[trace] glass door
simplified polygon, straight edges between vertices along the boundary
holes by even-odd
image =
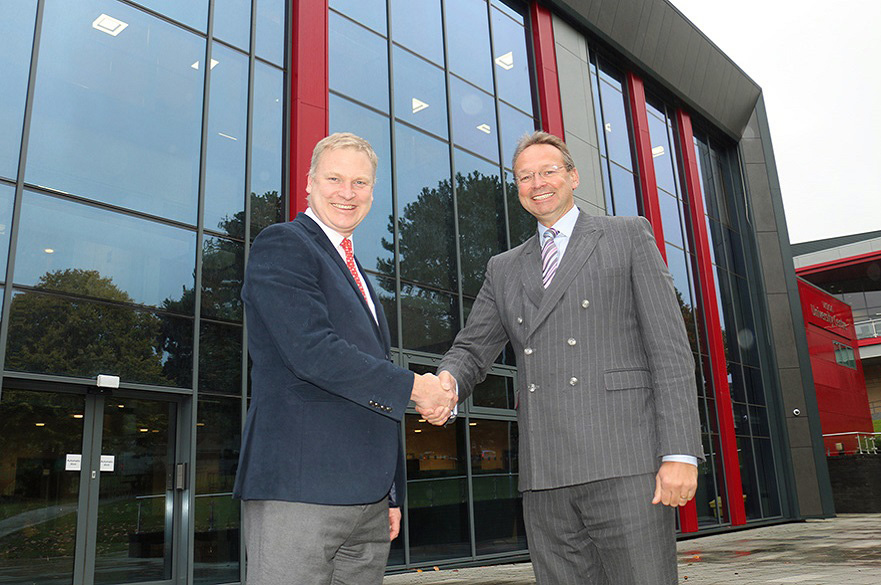
[[[175,550],[186,469],[177,462],[177,424],[180,402],[152,398],[4,389],[0,402],[0,584],[87,585],[170,582],[175,574]]]

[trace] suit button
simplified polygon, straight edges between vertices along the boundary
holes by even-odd
[[[570,386],[574,386],[578,383],[578,379],[575,377],[571,377],[569,380],[569,384]]]
[[[524,350],[524,354],[528,356],[533,354],[533,349],[531,348],[525,348]]]
[[[375,401],[371,400],[370,399],[369,404],[370,406],[374,406],[376,405]]]
[[[529,384],[527,389],[528,389],[529,392],[535,392],[538,388],[538,386],[537,385],[533,383],[534,384]]]
[[[518,324],[522,324],[523,322],[523,318],[518,316],[516,319],[516,321]]]
[[[567,341],[568,345],[572,346],[576,345],[577,342],[575,338],[569,338]]]
[[[581,302],[582,309],[583,308],[588,308],[589,304],[589,300],[586,299]]]

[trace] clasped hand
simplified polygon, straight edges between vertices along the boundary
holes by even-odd
[[[417,411],[430,423],[434,425],[443,425],[449,418],[457,402],[456,385],[455,379],[447,372],[443,371],[439,377],[432,374],[416,375],[411,396],[411,400],[415,403]]]

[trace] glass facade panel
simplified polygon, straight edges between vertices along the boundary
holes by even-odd
[[[80,300],[37,292],[15,292],[11,304],[5,366],[7,370],[94,378],[97,373],[119,375],[124,382],[190,387],[192,375],[192,346],[193,324],[192,319],[136,309],[130,306]],[[93,272],[76,274],[88,290],[99,289],[113,285]]]
[[[394,46],[393,53],[395,110],[395,117],[434,134],[444,139],[448,139],[448,119],[445,78],[443,70],[404,50]]]
[[[405,418],[407,479],[407,507],[411,563],[426,561],[471,556],[471,544],[468,505],[466,432],[467,424],[461,417],[448,427],[436,427],[424,422],[420,423],[418,415],[407,414]]]
[[[73,581],[80,473],[65,471],[66,455],[82,453],[85,400],[83,396],[40,393],[3,388],[0,404],[0,486],[0,570],[0,583],[9,584],[67,585]],[[42,521],[32,521],[36,514]]]
[[[443,45],[443,32],[440,0],[391,0],[391,16],[392,40],[441,66],[444,64]],[[400,76],[396,69],[394,77]]]
[[[401,324],[403,337],[401,341],[402,348],[440,354],[445,353],[451,346],[454,338],[459,329],[459,312],[457,298],[455,294],[429,289],[401,281]]]
[[[614,163],[610,163],[612,192],[614,205],[614,215],[619,216],[633,216],[640,215],[640,206],[637,197],[636,177],[629,171]]]
[[[205,237],[203,243],[202,286],[202,296],[201,313],[203,317],[209,317],[239,322],[242,320],[242,302],[240,296],[244,273],[244,244],[238,241],[217,237]]]
[[[454,161],[456,172],[456,197],[458,218],[462,284],[463,294],[475,296],[482,285],[487,262],[490,258],[506,249],[504,197],[498,167],[456,148]]]
[[[450,92],[453,140],[456,144],[483,156],[493,161],[499,161],[499,148],[496,121],[495,104],[492,96],[461,80],[451,76],[450,81]]]
[[[283,66],[285,56],[286,0],[256,0],[256,55],[279,66]]]
[[[240,395],[242,391],[241,371],[242,367],[242,349],[243,329],[241,325],[231,325],[202,319],[200,323],[199,372],[199,390],[234,395]]]
[[[251,14],[252,4],[251,0],[214,0],[214,14],[213,33],[215,37],[247,52],[250,47],[251,25]],[[258,0],[259,5],[267,0]]]
[[[489,92],[493,92],[492,57],[490,47],[487,0],[445,0],[446,35],[449,67],[452,72]]]
[[[526,549],[526,536],[522,508],[522,499],[517,489],[518,475],[518,447],[519,435],[517,422],[511,421],[487,420],[470,418],[469,422],[471,453],[471,470],[474,477],[472,490],[473,494],[475,545],[477,554],[493,554]]]
[[[40,288],[106,300],[162,307],[181,301],[194,286],[193,271],[195,252],[195,233],[149,221],[136,219],[126,215],[26,191],[22,205],[21,224],[16,252],[15,283]],[[177,305],[174,310],[192,315],[191,305],[186,308]]]
[[[240,502],[231,497],[238,460],[241,438],[242,400],[200,395],[197,408],[196,444],[195,524],[193,580],[195,584],[203,585],[234,582],[240,580]]]
[[[253,239],[264,227],[287,219],[287,213],[283,208],[285,190],[282,181],[282,173],[284,122],[283,112],[284,94],[284,76],[282,71],[258,61],[255,65],[254,80],[252,133],[250,237]],[[244,229],[240,235],[227,228],[227,232],[236,237],[244,239]]]
[[[502,164],[508,168],[513,168],[513,154],[519,140],[523,135],[531,133],[536,130],[536,120],[530,116],[524,114],[518,110],[509,106],[502,102],[498,102],[499,109],[500,127],[502,142]]]
[[[484,381],[475,386],[472,395],[472,399],[474,407],[480,407],[506,409],[515,409],[514,378],[505,376],[489,374]]]
[[[329,0],[329,7],[347,16],[352,20],[371,28],[384,36],[388,35],[387,34],[386,0]]]
[[[217,63],[211,67],[211,75],[205,169],[204,228],[229,233],[234,227],[235,219],[243,215],[245,203],[245,180],[247,108],[248,104],[248,57],[214,42],[212,49],[212,61]]]
[[[494,7],[491,11],[493,48],[493,61],[498,95],[502,99],[524,111],[532,111],[532,86],[530,82],[530,67],[522,18],[518,21],[511,18],[508,13]]]
[[[457,279],[456,251],[452,185],[450,178],[449,151],[448,145],[399,123],[396,126],[396,162],[395,167],[399,238],[399,261],[401,278],[446,290],[455,290]]]
[[[385,113],[389,112],[389,77],[387,40],[334,12],[330,12],[328,25],[329,33],[329,88],[354,98]]]
[[[106,0],[86,0],[72,3],[58,0],[47,1],[41,33],[40,64],[37,73],[26,177],[28,182],[190,224],[196,224],[205,40],[127,5]],[[91,24],[102,12],[128,25],[114,36]],[[172,3],[176,6],[189,6],[197,3]]]
[[[14,187],[0,183],[0,282],[5,281],[10,238],[11,226],[13,216],[14,204]]]
[[[185,3],[178,0],[137,0],[137,3],[149,9],[204,33],[206,31],[208,14],[208,0],[189,0]]]
[[[3,131],[0,135],[0,177],[5,177],[13,180],[17,177],[29,70],[34,36],[34,28],[37,0],[25,0],[8,3],[4,8],[3,17],[0,21],[0,69],[2,73],[4,89],[0,94],[0,127]]]
[[[330,132],[351,132],[368,140],[378,156],[379,162],[373,194],[374,199],[370,211],[354,235],[355,251],[358,260],[365,270],[371,270],[394,276],[394,240],[391,149],[389,121],[387,117],[338,96],[330,94]]]
[[[630,132],[627,120],[625,97],[621,91],[614,88],[607,82],[607,78],[601,76],[600,90],[604,135],[606,144],[610,159],[628,170],[633,169]],[[601,68],[601,73],[605,70]]]

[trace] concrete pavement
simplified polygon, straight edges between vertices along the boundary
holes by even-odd
[[[881,585],[881,514],[846,514],[834,518],[747,529],[729,533],[678,541],[679,585],[767,585],[788,584],[811,585]],[[474,568],[434,571],[430,566],[419,572],[414,570],[401,574],[386,576],[384,585],[442,585],[458,584],[491,585],[535,585],[531,563],[519,563]]]

